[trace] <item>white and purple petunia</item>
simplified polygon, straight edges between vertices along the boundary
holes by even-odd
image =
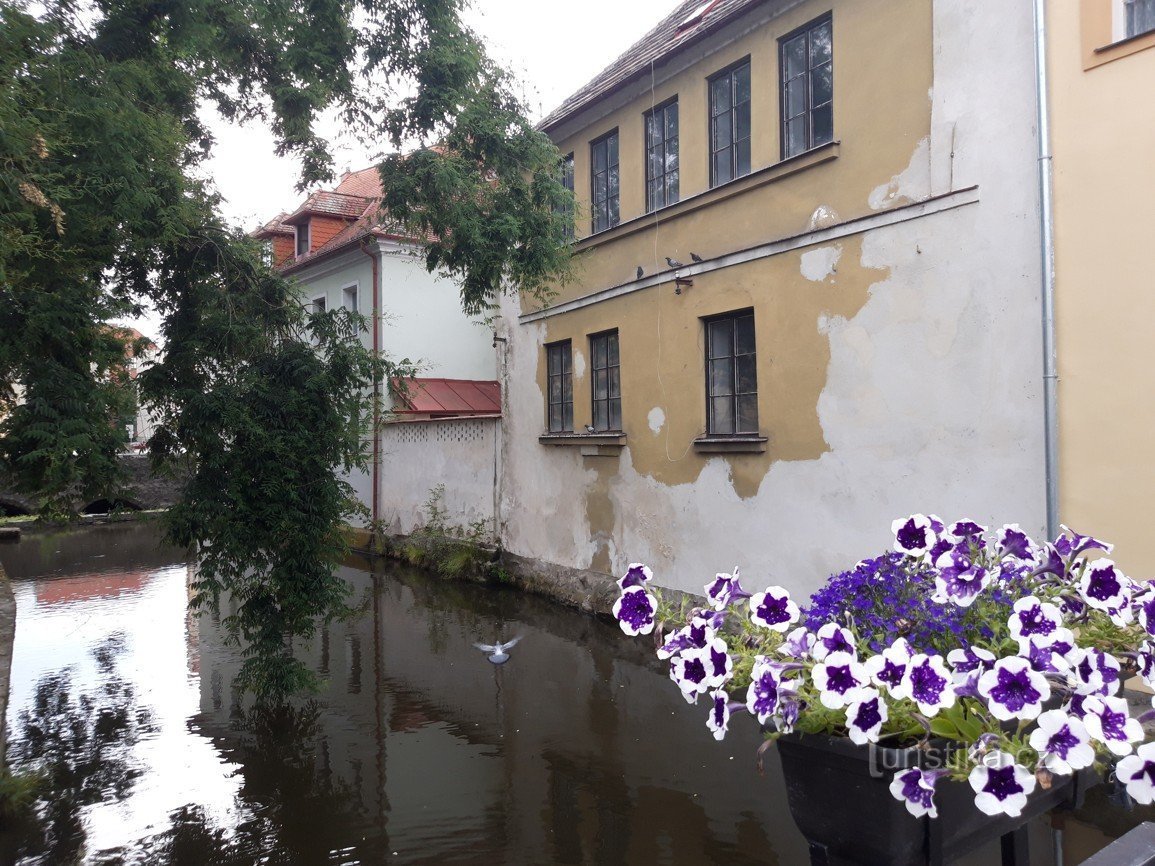
[[[1109,697],[1091,696],[1084,699],[1082,706],[1083,714],[1082,718],[1088,732],[1092,738],[1102,743],[1116,755],[1126,755],[1132,752],[1133,743],[1144,740],[1144,733],[1140,722],[1129,715],[1127,701],[1121,697]]]
[[[1070,558],[1091,549],[1097,549],[1109,554],[1113,549],[1113,545],[1090,536],[1084,536],[1072,530],[1065,525],[1061,525],[1062,533],[1055,543],[1057,550],[1064,556]]]
[[[857,650],[855,637],[850,630],[835,623],[826,623],[817,631],[815,642],[811,652],[813,657],[817,660],[821,660],[831,653],[840,652],[845,652],[857,658]]]
[[[1006,524],[996,532],[996,545],[997,553],[1000,558],[1010,557],[1023,562],[1035,562],[1037,558],[1037,549],[1034,543],[1018,524]]]
[[[947,654],[947,661],[953,671],[952,682],[957,694],[976,695],[978,678],[986,671],[992,668],[996,660],[996,656],[991,652],[980,647],[972,646],[953,650]]]
[[[641,586],[633,586],[624,590],[614,605],[612,611],[624,633],[631,636],[650,634],[654,629],[656,621],[657,600]]]
[[[732,574],[724,573],[718,573],[713,580],[704,587],[706,596],[715,611],[724,611],[732,602],[750,597],[750,593],[746,592],[741,586],[739,578],[739,569],[735,567]]]
[[[624,590],[634,587],[642,586],[652,580],[652,572],[649,567],[641,563],[633,563],[628,566],[627,571],[617,582],[620,589]]]
[[[1027,803],[1027,798],[1036,786],[1035,776],[1027,769],[1015,763],[1013,757],[1008,753],[996,750],[985,755],[981,763],[971,770],[968,780],[972,788],[976,793],[975,806],[987,815],[1005,814],[1017,818]]]
[[[857,746],[878,742],[882,725],[888,720],[888,711],[886,703],[878,689],[871,687],[866,687],[859,690],[856,699],[846,706],[846,725],[849,737]]]
[[[1143,805],[1150,805],[1155,799],[1155,741],[1138,747],[1136,754],[1125,757],[1118,762],[1115,773],[1118,780],[1124,784],[1129,795],[1136,802]]]
[[[806,626],[800,626],[789,632],[777,651],[781,654],[798,660],[802,660],[810,657],[815,645],[817,638]]]
[[[1083,721],[1060,710],[1049,710],[1040,714],[1037,720],[1037,727],[1030,735],[1029,744],[1039,755],[1039,766],[1059,775],[1070,775],[1074,771],[1091,766],[1095,759],[1095,752],[1090,743],[1090,737]]]
[[[1119,690],[1121,683],[1120,673],[1122,664],[1110,653],[1089,648],[1075,647],[1067,654],[1066,659],[1070,665],[1068,680],[1076,693],[1082,695],[1113,695]]]
[[[773,631],[784,633],[799,619],[800,612],[796,603],[791,600],[788,591],[779,586],[771,586],[762,592],[756,593],[749,599],[750,615],[751,621]]]
[[[980,696],[984,698],[993,716],[1002,721],[1017,719],[1034,719],[1040,714],[1043,702],[1049,698],[1051,693],[1050,685],[1044,676],[1033,669],[1029,661],[1019,656],[1012,656],[996,660],[994,667],[980,676],[977,687]]]
[[[895,536],[894,549],[899,552],[916,557],[922,557],[930,551],[938,540],[931,517],[921,514],[915,514],[905,518],[900,518],[892,522],[892,531]]]
[[[1101,558],[1087,564],[1079,584],[1079,591],[1082,598],[1090,607],[1110,613],[1129,608],[1131,595],[1131,581],[1115,565],[1111,560]]]
[[[668,637],[667,641],[657,649],[656,653],[659,659],[667,659],[690,649],[697,649],[705,645],[708,641],[713,639],[714,634],[713,630],[700,629],[696,631],[688,624]]]
[[[780,693],[782,689],[782,673],[785,667],[780,663],[773,662],[763,656],[755,656],[753,667],[751,673],[751,681],[747,691],[746,708],[761,724],[765,724],[770,718],[778,712]]]
[[[1132,599],[1139,624],[1148,635],[1155,635],[1155,587],[1146,584],[1140,592],[1135,592]]]
[[[718,689],[732,677],[733,661],[728,651],[727,643],[720,637],[716,636],[700,650],[706,669],[706,681],[708,688]]]
[[[710,688],[709,659],[709,647],[686,650],[671,659],[669,677],[679,688],[688,703],[696,703],[698,697]]]
[[[716,690],[710,693],[711,702],[709,714],[707,720],[707,726],[712,732],[715,739],[721,741],[726,735],[731,715],[731,706],[728,694],[723,690]]]
[[[864,667],[851,654],[844,652],[836,652],[828,654],[823,661],[815,665],[811,674],[815,686],[820,692],[820,703],[830,709],[839,709],[856,700],[860,692],[869,682],[869,678]]]
[[[1009,618],[1008,623],[1012,637],[1021,643],[1032,637],[1047,638],[1063,625],[1062,614],[1057,606],[1031,595],[1017,600],[1013,607],[1013,612]]]
[[[1018,655],[1028,660],[1034,670],[1042,674],[1064,674],[1070,670],[1070,664],[1065,656],[1073,647],[1073,634],[1069,629],[1061,628],[1056,630],[1051,636],[1044,638],[1033,636],[1024,641],[1020,639]]]
[[[907,696],[903,689],[903,681],[912,656],[911,646],[905,638],[899,637],[880,654],[872,656],[864,662],[864,666],[872,682],[881,688],[885,688],[893,698],[900,699]]]
[[[956,697],[952,684],[951,675],[941,656],[936,654],[930,655],[919,653],[912,657],[901,686],[904,695],[917,703],[921,712],[929,718],[941,711],[954,705]]]
[[[983,590],[989,585],[991,578],[987,569],[973,562],[966,550],[961,545],[947,550],[938,557],[935,563],[936,567],[934,600],[940,603],[951,602],[961,607],[969,607]]]
[[[891,795],[904,804],[911,815],[918,818],[928,814],[932,819],[937,818],[937,809],[933,800],[936,783],[941,776],[947,774],[945,770],[926,771],[915,767],[897,771],[890,786]]]
[[[983,534],[987,531],[986,527],[973,520],[964,518],[953,523],[947,528],[947,537],[956,544],[973,542],[981,546]]]
[[[1137,649],[1136,658],[1136,664],[1138,668],[1138,674],[1149,687],[1155,687],[1155,642],[1147,640],[1141,643]]]

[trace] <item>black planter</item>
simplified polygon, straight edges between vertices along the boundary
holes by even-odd
[[[1004,863],[1014,863],[1025,842],[1025,835],[1010,836],[1032,818],[1057,807],[1073,808],[1080,804],[1085,789],[1099,780],[1090,770],[1068,777],[1056,776],[1050,790],[1037,786],[1020,817],[987,816],[975,807],[973,790],[968,783],[941,779],[934,794],[939,818],[914,818],[888,789],[896,770],[925,765],[926,752],[916,749],[875,749],[875,766],[873,774],[869,747],[854,745],[850,740],[822,735],[788,735],[778,740],[789,805],[794,821],[810,845],[812,863],[831,866],[945,864],[997,838],[1004,837]]]

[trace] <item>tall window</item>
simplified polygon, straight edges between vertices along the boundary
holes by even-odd
[[[826,16],[783,38],[780,43],[782,126],[781,134],[783,158],[790,157],[831,141],[833,137],[832,106],[832,19]]]
[[[570,432],[573,427],[573,412],[571,358],[571,343],[568,340],[546,345],[547,354],[548,404],[548,432]]]
[[[1129,38],[1155,29],[1155,0],[1123,0],[1125,23],[1125,38]]]
[[[571,193],[574,193],[574,154],[571,152],[562,159],[560,166],[560,179],[563,187]],[[564,238],[571,242],[575,237],[574,213],[572,202],[558,211],[565,219]]]
[[[590,340],[592,363],[592,426],[599,431],[609,430],[618,431],[622,429],[620,371],[618,332],[613,331],[602,334],[591,336]]]
[[[306,222],[296,226],[296,253],[297,257],[307,254],[310,248],[309,231],[309,223]]]
[[[758,433],[758,423],[755,335],[753,310],[746,310],[706,320],[707,376],[707,432],[711,435]]]
[[[679,162],[678,104],[675,100],[653,110],[645,115],[646,141],[646,196],[647,212],[675,203],[679,200]]]
[[[749,59],[716,75],[709,80],[710,114],[711,186],[720,185],[750,172],[751,85]]]
[[[345,308],[354,313],[358,312],[359,305],[358,300],[358,286],[349,286],[342,289],[342,301]]]
[[[619,143],[617,129],[591,144],[591,188],[592,231],[596,233],[611,228],[619,223],[619,201],[620,189],[619,166]]]
[[[327,311],[327,302],[325,296],[318,296],[313,299],[312,304],[313,311],[318,313]]]

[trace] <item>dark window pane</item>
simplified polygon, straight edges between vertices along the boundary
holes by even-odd
[[[564,403],[571,404],[572,402],[572,376],[566,375],[562,377],[563,390],[563,394],[562,398]]]
[[[607,159],[608,165],[615,166],[619,163],[618,152],[618,135],[615,133],[607,139],[608,154]]]
[[[596,172],[601,172],[605,170],[606,166],[606,147],[605,142],[600,142],[592,146],[593,164],[593,170]]]
[[[609,382],[608,393],[611,398],[619,398],[621,394],[620,381],[620,367],[612,367],[609,371]]]
[[[734,319],[735,329],[735,354],[750,354],[755,352],[754,335],[754,320],[753,315],[744,315]]]
[[[678,139],[674,138],[667,141],[664,167],[667,172],[673,171],[678,169]]]
[[[806,81],[804,77],[800,77],[788,82],[786,86],[786,118],[792,118],[803,114],[806,109]]]
[[[619,207],[619,201],[616,196],[610,199],[608,204],[607,227],[615,226],[620,222]]]
[[[756,433],[758,429],[757,395],[751,394],[737,397],[737,415],[736,432],[745,433]]]
[[[819,25],[810,31],[810,63],[811,67],[830,61],[832,55],[831,32],[831,23],[827,21]]]
[[[609,425],[609,429],[616,430],[622,430],[621,404],[619,400],[614,400],[609,403],[610,410]]]
[[[667,174],[666,201],[667,205],[675,203],[679,200],[679,172],[675,170]]]
[[[593,359],[594,368],[604,367],[606,363],[606,342],[605,338],[600,337],[591,340],[591,352]]]
[[[713,127],[713,150],[720,151],[728,147],[732,141],[732,136],[731,121],[732,115],[728,114],[716,118],[712,121]]]
[[[748,104],[734,111],[735,124],[735,129],[734,138],[739,141],[750,137],[750,106]]]
[[[750,139],[748,138],[736,143],[735,176],[742,176],[748,174],[751,168],[750,145]]]
[[[786,156],[792,156],[806,151],[806,119],[804,116],[793,119],[787,123],[786,146]]]
[[[737,371],[737,394],[749,394],[757,392],[755,355],[750,354],[737,356],[735,360]]]
[[[821,66],[811,72],[811,106],[819,106],[832,100],[832,65],[828,63]]]
[[[678,136],[678,123],[679,111],[677,103],[673,103],[667,107],[664,114],[665,120],[665,124],[666,138],[674,138]]]
[[[560,376],[551,375],[549,378],[549,399],[551,403],[560,403],[562,398],[562,385]]]
[[[734,393],[733,382],[734,371],[732,358],[726,358],[714,359],[709,362],[710,369],[709,382],[709,393],[714,396],[725,395],[730,395]]]
[[[573,414],[572,401],[564,403],[562,414],[562,429],[565,431],[572,431],[573,425]]]
[[[619,167],[615,165],[608,170],[608,196],[615,197],[619,195]]]
[[[598,430],[603,430],[608,429],[608,405],[603,401],[595,402],[593,408],[594,412],[593,423],[594,428]]]
[[[605,172],[594,175],[593,182],[593,201],[599,203],[606,200],[608,192],[607,189],[608,176]]]
[[[603,400],[607,398],[608,394],[608,374],[606,370],[597,370],[594,374],[594,398],[597,400]]]
[[[709,357],[713,358],[726,357],[732,355],[732,333],[733,319],[721,319],[709,322],[708,327]]]
[[[815,146],[829,142],[833,139],[832,130],[832,105],[828,104],[819,108],[814,109],[812,113],[812,144]]]
[[[724,151],[713,156],[713,185],[719,185],[728,182],[731,178],[730,159],[730,155],[728,151]]]
[[[619,355],[618,336],[616,332],[607,336],[608,354],[608,363],[611,365],[618,365],[619,361]]]
[[[647,203],[648,209],[652,210],[663,206],[664,204],[661,193],[662,188],[660,180],[652,180],[647,183]]]
[[[785,77],[789,79],[804,73],[807,67],[806,35],[802,34],[785,43],[783,47]]]
[[[748,63],[733,72],[734,86],[734,104],[736,105],[750,101],[751,97],[750,68]]]
[[[727,434],[735,432],[733,412],[733,399],[728,397],[721,397],[711,399],[711,423],[709,432],[716,434]]]
[[[647,146],[652,146],[662,141],[664,137],[664,125],[660,114],[651,114],[646,116],[646,126]]]
[[[711,82],[711,114],[716,115],[728,111],[730,107],[730,83],[729,76],[721,76]]]

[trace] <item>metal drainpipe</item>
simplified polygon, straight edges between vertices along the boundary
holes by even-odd
[[[1059,478],[1058,455],[1057,379],[1055,336],[1055,257],[1053,199],[1053,156],[1051,152],[1048,101],[1046,18],[1046,0],[1034,0],[1038,155],[1043,277],[1042,291],[1045,467],[1046,479],[1046,513],[1048,538],[1055,538],[1059,528]]]
[[[375,550],[376,546],[379,516],[380,432],[381,402],[380,375],[375,371],[373,385],[372,463],[371,480],[371,519],[370,544],[371,550]],[[372,333],[373,355],[376,360],[380,353],[380,314],[379,256],[377,252],[370,252],[366,247],[367,238],[361,241],[360,248],[371,260],[372,310]]]

